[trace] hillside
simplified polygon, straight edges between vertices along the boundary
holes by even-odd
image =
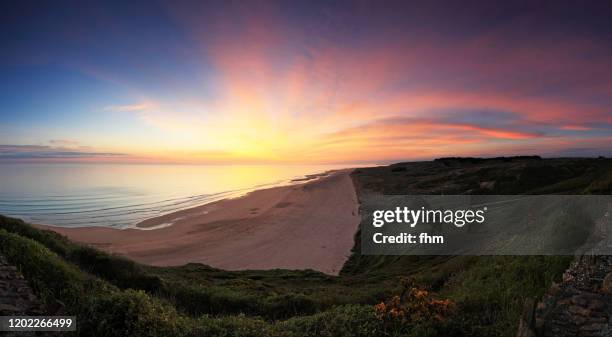
[[[0,254],[20,270],[37,296],[45,304],[49,314],[57,313],[78,314],[79,336],[465,336],[514,336],[525,298],[542,296],[555,280],[559,280],[573,258],[549,256],[498,257],[448,256],[361,256],[358,233],[351,257],[338,277],[311,271],[274,270],[229,272],[194,263],[179,267],[151,267],[76,244],[55,233],[39,230],[19,220],[0,217]],[[401,163],[383,167],[357,169],[351,174],[359,197],[367,193],[411,194],[610,194],[612,190],[612,159],[543,159],[536,157],[487,159],[469,158],[448,158],[427,162]],[[380,317],[380,308],[374,305],[406,292],[418,294],[424,310],[404,304],[402,308],[410,311],[411,319]],[[450,306],[438,318],[426,310],[436,310],[445,299]]]

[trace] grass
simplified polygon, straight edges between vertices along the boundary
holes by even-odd
[[[485,336],[506,335],[513,335],[518,323],[520,314],[525,298],[536,298],[555,281],[559,281],[561,276],[573,258],[566,256],[489,256],[476,258],[468,268],[452,276],[441,290],[440,295],[459,303],[460,309],[457,319],[461,321],[462,330],[468,335]]]
[[[502,257],[446,256],[362,256],[358,233],[352,255],[337,278],[314,271],[271,270],[267,271],[225,271],[198,264],[164,268],[147,266],[74,243],[53,232],[39,230],[21,221],[0,216],[0,252],[21,270],[34,290],[50,307],[61,301],[67,313],[78,315],[79,336],[315,336],[514,336],[523,300],[529,297],[539,297],[564,271],[572,258],[549,256]],[[459,162],[455,159],[444,162],[406,163],[385,167],[357,170],[353,177],[359,194],[374,191],[393,193],[444,193],[462,191],[481,194],[479,181],[496,181],[494,193],[516,193],[517,183],[525,194],[546,191],[553,193],[610,193],[610,160],[538,160],[529,158],[521,160]],[[400,293],[402,289],[401,280],[407,277],[434,293],[436,297],[452,299],[456,307],[451,317],[436,325],[411,325],[391,332],[374,316],[373,305]],[[539,176],[553,171],[556,177],[538,180],[520,178],[528,167],[540,167],[526,171]]]
[[[350,320],[363,321],[363,310],[371,310],[371,306],[351,306],[357,315],[353,319],[350,310],[338,305],[326,313],[326,317],[336,312],[342,312],[345,321],[340,325],[333,324],[322,327],[314,327],[321,324],[319,316],[275,323],[258,317],[251,317],[243,314],[214,316],[208,315],[194,316],[179,312],[167,298],[130,287],[125,289],[118,287],[109,280],[88,274],[49,249],[39,242],[15,233],[9,233],[5,228],[25,227],[29,233],[39,232],[38,238],[44,238],[48,233],[37,230],[18,220],[0,217],[0,253],[6,256],[24,275],[33,289],[47,305],[55,305],[58,301],[64,304],[66,314],[77,314],[78,336],[274,336],[319,336],[319,332],[332,336],[344,336],[343,330],[346,326],[355,327]],[[297,333],[309,318],[313,322],[313,335]],[[125,263],[123,259],[110,256],[105,256],[110,260],[118,259],[117,267]],[[368,316],[368,324],[375,325],[379,323],[373,317]]]
[[[228,272],[197,265],[169,268],[155,268],[129,264],[127,260],[98,251],[99,258],[89,260],[88,273],[68,259],[83,255],[74,253],[87,248],[67,242],[57,242],[51,246],[63,246],[68,254],[64,258],[38,242],[3,229],[0,233],[0,251],[22,270],[35,291],[48,303],[60,300],[66,302],[66,312],[79,314],[79,334],[85,336],[128,336],[149,335],[153,328],[159,336],[187,336],[191,335],[228,336],[382,336],[384,330],[371,313],[373,304],[400,291],[400,276],[412,275],[419,284],[438,292],[440,296],[456,301],[460,309],[454,319],[454,331],[470,331],[469,335],[494,336],[513,329],[523,296],[541,294],[549,285],[553,275],[559,275],[564,268],[563,261],[550,265],[557,258],[535,257],[528,263],[521,258],[443,257],[400,257],[387,260],[380,256],[370,271],[331,277],[314,272],[272,271]],[[0,227],[24,230],[49,243],[56,234],[39,231],[18,220],[0,218]],[[127,279],[155,279],[161,288],[144,291],[137,282],[127,287]],[[326,295],[336,290],[345,291],[345,295],[326,300]],[[112,277],[103,277],[114,267],[118,273]],[[504,282],[500,283],[497,275],[505,275]],[[535,280],[525,275],[538,275],[540,279]],[[319,308],[312,304],[327,302]],[[482,316],[483,312],[491,313],[492,317]],[[165,324],[154,319],[165,318]]]

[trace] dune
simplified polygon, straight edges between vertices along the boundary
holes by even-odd
[[[349,255],[354,243],[354,237],[360,221],[357,196],[350,176],[350,170],[339,170],[299,184],[258,190],[238,198],[224,200],[146,220],[138,224],[136,228],[122,230],[103,227],[66,228],[41,225],[37,227],[55,231],[75,241],[87,244],[109,252],[122,255],[141,263],[159,266],[175,266],[194,262],[228,270],[267,269],[311,269],[334,275],[338,274]]]

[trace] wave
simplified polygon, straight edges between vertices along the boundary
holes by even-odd
[[[214,193],[207,193],[183,196],[149,195],[138,193],[87,195],[56,195],[29,197],[25,196],[0,199],[0,213],[10,216],[21,218],[30,222],[69,227],[100,226],[120,228],[129,228],[142,221],[151,218],[190,208],[199,206],[229,197],[236,197],[257,189],[276,186],[287,182],[281,181],[269,184],[260,184],[251,188],[237,189]]]

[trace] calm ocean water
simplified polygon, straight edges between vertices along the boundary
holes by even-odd
[[[30,222],[70,227],[92,226],[129,227],[145,219],[204,204],[224,198],[237,196],[259,188],[290,184],[291,180],[341,167],[324,165],[250,166],[140,165],[91,164],[0,164],[0,214],[21,218]]]

